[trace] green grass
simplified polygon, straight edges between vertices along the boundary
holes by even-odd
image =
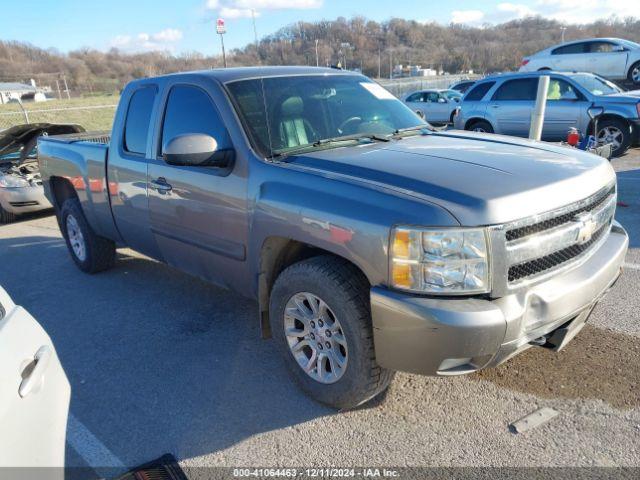
[[[117,95],[103,95],[63,100],[53,100],[45,102],[27,102],[23,105],[28,114],[30,123],[46,122],[51,123],[70,123],[79,124],[88,130],[110,130],[119,98]],[[13,125],[25,123],[25,118],[18,104],[13,103],[0,106],[0,129],[7,128]]]

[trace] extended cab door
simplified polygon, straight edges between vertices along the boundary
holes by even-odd
[[[148,206],[147,177],[148,160],[152,154],[151,141],[153,129],[152,125],[155,111],[158,107],[159,88],[156,84],[145,81],[134,83],[126,88],[121,100],[122,105],[119,109],[114,124],[111,145],[108,155],[107,172],[111,207],[115,223],[126,244],[133,249],[154,258],[160,258],[159,251],[150,228]]]
[[[156,157],[150,160],[148,169],[149,209],[151,228],[164,260],[173,266],[221,285],[233,287],[244,272],[242,265],[246,257],[247,214],[246,210],[246,175],[242,174],[237,162],[227,168],[208,166],[188,166],[170,165],[163,160],[162,154],[169,142],[179,136],[190,134],[205,134],[213,137],[219,149],[233,149],[227,129],[213,100],[204,85],[178,84],[171,85],[165,94],[164,111],[159,131],[158,151]]]
[[[0,287],[0,467],[64,467],[66,427],[70,396],[70,386],[59,361],[50,338],[31,315],[24,309],[14,304],[4,290]],[[62,468],[51,471],[41,471],[40,476],[64,478]]]

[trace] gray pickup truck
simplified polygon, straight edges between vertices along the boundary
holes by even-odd
[[[580,331],[596,303],[618,279],[628,243],[627,233],[614,219],[617,195],[615,173],[606,160],[579,150],[508,137],[470,132],[437,132],[381,87],[364,76],[338,70],[298,67],[224,69],[171,75],[134,81],[124,89],[111,134],[82,134],[44,137],[39,141],[39,161],[46,194],[56,209],[58,221],[73,260],[84,272],[95,273],[113,266],[116,248],[125,246],[258,301],[261,335],[272,338],[302,388],[317,400],[338,408],[355,407],[387,389],[395,370],[443,376],[469,373],[497,365],[533,345],[559,350]]]

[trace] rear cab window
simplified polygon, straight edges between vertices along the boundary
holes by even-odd
[[[478,84],[471,88],[468,92],[464,98],[465,101],[481,101],[488,92],[495,84],[495,82],[491,81],[490,82],[486,82]]]
[[[138,155],[145,155],[147,145],[149,128],[153,107],[157,93],[157,88],[153,85],[149,85],[138,88],[132,95],[128,106],[124,130],[123,143],[123,147],[126,152],[132,153]]]

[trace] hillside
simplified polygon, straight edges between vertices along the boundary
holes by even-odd
[[[518,65],[522,57],[560,41],[561,23],[540,18],[528,18],[495,26],[485,25],[482,29],[458,25],[444,25],[397,19],[379,23],[360,17],[350,19],[340,18],[333,21],[301,22],[285,27],[261,40],[257,50],[255,44],[231,51],[228,58],[230,66],[263,64],[268,65],[297,64],[316,65],[316,39],[320,65],[335,64],[340,60],[350,68],[357,67],[370,76],[388,76],[390,64],[417,64],[439,68],[452,73],[471,69],[481,73],[513,69]],[[222,65],[220,57],[206,57],[196,52],[174,56],[168,53],[154,52],[129,55],[114,49],[104,52],[84,48],[65,54],[53,50],[45,50],[25,43],[0,41],[0,80],[27,80],[36,74],[64,72],[74,93],[110,92],[119,90],[125,83],[134,78],[178,71],[209,68]],[[640,42],[640,19],[608,19],[585,25],[569,26],[565,32],[566,40],[586,37],[611,36],[621,37]],[[43,76],[40,83],[50,83],[53,77]]]

